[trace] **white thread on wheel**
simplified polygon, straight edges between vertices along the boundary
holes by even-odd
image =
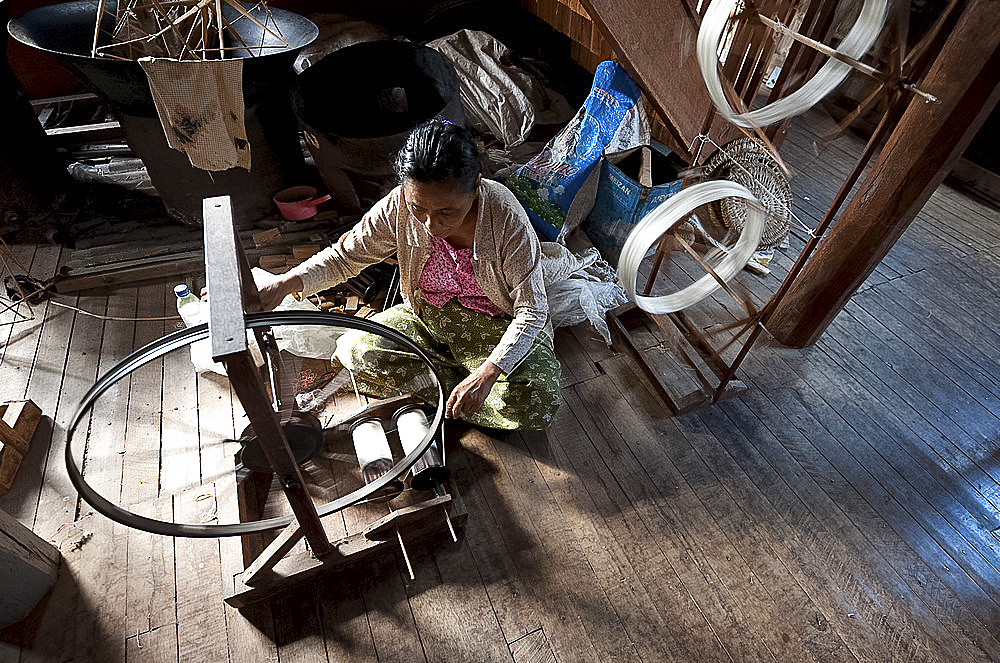
[[[758,109],[738,114],[731,106],[723,89],[718,66],[718,48],[728,20],[737,6],[739,0],[712,0],[703,18],[699,31],[696,50],[698,61],[708,92],[719,112],[729,121],[743,127],[766,126],[806,111],[837,87],[852,69],[851,65],[831,58],[808,80],[792,93]],[[888,9],[888,0],[865,0],[858,19],[838,47],[837,52],[853,59],[859,59],[869,50],[881,31]]]
[[[630,233],[623,246],[619,261],[619,279],[629,298],[645,311],[652,313],[668,313],[682,310],[706,297],[721,286],[713,275],[708,273],[690,285],[672,294],[657,297],[637,295],[635,287],[638,269],[649,248],[665,233],[675,228],[701,205],[728,197],[738,197],[747,200],[747,217],[735,245],[728,251],[717,265],[710,265],[721,280],[727,281],[743,268],[757,247],[764,227],[765,215],[759,202],[749,190],[740,184],[725,180],[698,183],[684,189],[665,201],[641,220]]]

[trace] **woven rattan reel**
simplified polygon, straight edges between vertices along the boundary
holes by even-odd
[[[758,246],[759,250],[773,249],[781,244],[787,236],[791,226],[791,210],[792,196],[789,183],[777,161],[752,138],[742,137],[729,142],[719,148],[705,164],[706,179],[716,180],[725,179],[745,186],[760,202],[765,212],[765,223]],[[714,221],[734,230],[742,230],[747,218],[747,202],[741,198],[730,197],[708,205]]]

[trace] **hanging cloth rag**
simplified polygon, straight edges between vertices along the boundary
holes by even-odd
[[[186,154],[194,167],[210,171],[219,171],[239,167],[249,170],[251,163],[250,147],[246,134],[244,115],[245,111],[242,88],[242,59],[202,61],[180,61],[163,58],[139,58],[139,62],[147,77],[155,106],[169,146]]]

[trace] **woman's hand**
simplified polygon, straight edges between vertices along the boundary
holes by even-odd
[[[265,273],[265,275],[255,275],[255,285],[257,286],[263,311],[273,310],[289,294],[302,290],[303,284],[300,277],[287,274],[275,274]],[[209,294],[208,287],[203,287],[200,294],[202,301],[207,302]]]
[[[487,361],[455,387],[447,400],[445,416],[449,418],[458,418],[463,415],[473,414],[479,411],[495,383],[503,372],[492,362]]]
[[[300,277],[285,273],[287,274],[269,274],[259,278],[256,284],[260,295],[262,309],[266,311],[274,310],[288,294],[302,290],[303,284]]]

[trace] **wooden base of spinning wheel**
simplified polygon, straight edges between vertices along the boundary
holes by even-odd
[[[321,518],[321,523],[332,548],[328,554],[318,557],[306,546],[297,521],[283,529],[242,536],[242,572],[226,579],[225,601],[235,607],[244,607],[323,574],[358,566],[374,554],[394,554],[399,551],[400,540],[410,543],[450,539],[450,528],[462,528],[469,517],[462,498],[451,482],[445,482],[438,492],[408,489],[389,501],[363,501]],[[363,485],[349,430],[351,422],[371,417],[387,420],[400,408],[415,400],[404,396],[375,402],[328,423],[323,432],[323,452],[299,466],[310,498],[317,503],[328,502]],[[240,521],[249,522],[287,514],[287,500],[274,474],[238,468],[236,484]],[[399,442],[390,430],[389,440],[394,447]]]
[[[362,529],[338,538],[331,537],[332,552],[319,559],[305,548],[295,551],[296,541],[289,542],[287,529],[281,532],[268,546],[272,555],[282,556],[267,572],[258,572],[255,563],[232,578],[232,583],[225,586],[224,599],[231,606],[241,608],[272,597],[323,574],[354,568],[376,554],[393,554],[399,550],[397,535],[405,539],[407,545],[417,542],[448,539],[449,532],[444,513],[448,514],[452,525],[456,530],[464,526],[468,516],[463,500],[450,482],[443,487],[446,494],[438,496],[431,492],[407,490],[395,501],[401,505],[388,513],[384,504],[380,504],[383,516],[366,522],[358,516],[372,515],[371,505],[359,504],[344,511],[358,509],[357,513],[345,517]],[[323,519],[328,530],[333,529],[327,521],[339,518],[341,514],[332,514]],[[262,549],[261,554],[265,557],[269,549]]]
[[[627,304],[608,312],[607,321],[616,341],[620,342],[636,360],[656,391],[675,415],[691,412],[711,403],[737,396],[746,391],[746,385],[740,380],[729,380],[720,394],[716,394],[719,385],[728,373],[730,367],[708,342],[694,324],[681,312],[666,314],[647,313],[633,304]]]

